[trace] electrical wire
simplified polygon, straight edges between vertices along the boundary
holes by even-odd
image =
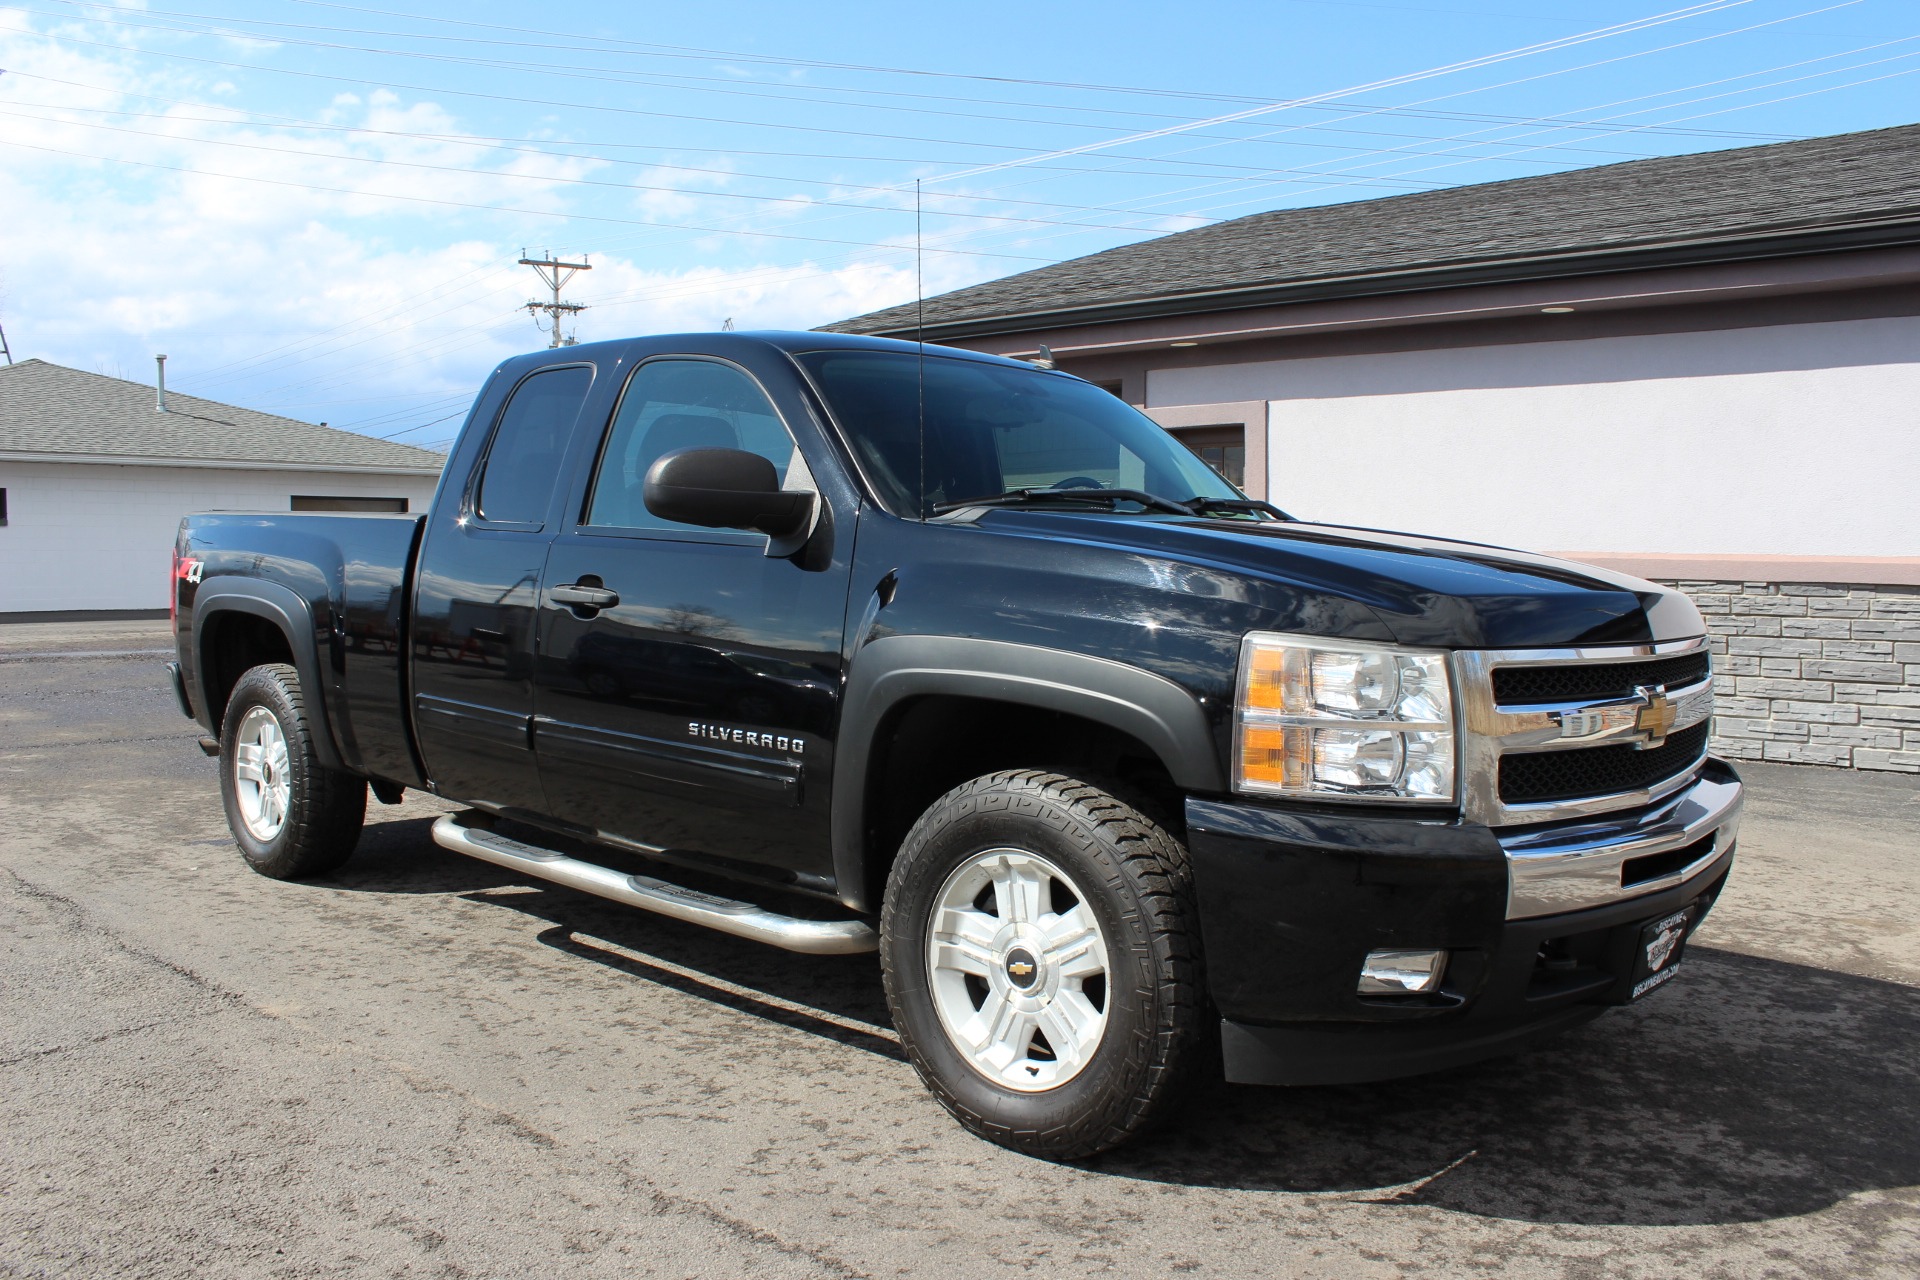
[[[1156,141],[1163,137],[1180,134],[1202,138],[1210,138],[1198,129],[1225,121],[1236,123],[1240,120],[1255,118],[1259,115],[1277,111],[1308,108],[1328,109],[1333,100],[1329,98],[1322,101],[1297,100],[1292,102],[1259,104],[1249,111],[1212,116],[1196,123],[1189,123],[1178,117],[1167,117],[1181,122],[1162,129],[1138,131],[1126,138],[1091,144],[1083,148],[1070,148],[1049,153],[1040,153],[1042,157],[1062,158],[1085,153],[1090,150],[1109,151],[1113,147],[1128,145],[1140,141]],[[1165,213],[1141,209],[1117,208],[1113,206],[1068,205],[1061,202],[1035,201],[1015,201],[1008,197],[970,193],[932,193],[942,198],[986,201],[990,203],[1017,203],[1022,205],[1116,214],[1129,217],[1149,217],[1158,218],[1171,216]],[[486,208],[496,212],[512,214],[532,214],[536,216],[577,216],[583,220],[647,228],[650,234],[659,231],[690,231],[707,234],[730,229],[686,226],[667,223],[645,222],[623,219],[594,218],[586,215],[554,215],[547,211],[478,206],[446,201],[427,201],[427,203],[452,204],[456,207]],[[1105,224],[1091,225],[1048,219],[1019,219],[987,214],[975,214],[973,220],[992,224],[1002,232],[1007,230],[1006,223],[1021,223],[1047,226],[1053,229],[1053,234],[1043,238],[1050,239],[1063,234],[1078,234],[1088,230],[1114,231],[1135,230]],[[935,181],[976,176],[1012,168],[1031,168],[1044,173],[1044,159],[1030,156],[1022,159],[1012,159],[1002,162],[993,162],[960,171],[956,174],[940,175],[927,181]],[[924,73],[945,78],[990,80],[994,82],[1048,84],[1052,87],[1068,87],[1076,89],[1097,89],[1103,92],[1136,92],[1158,96],[1180,96],[1171,91],[1121,89],[1110,87],[1072,85],[1068,82],[1032,82],[1000,77],[974,77],[962,76],[955,73]],[[880,250],[899,249],[898,245],[847,240],[832,240],[819,237],[795,236],[782,236],[775,233],[760,233],[769,238],[801,240],[819,244],[844,246],[858,250]],[[879,212],[898,212],[882,205],[867,205],[850,202],[834,202],[787,198],[784,203],[803,204],[818,207],[853,209],[864,213]],[[116,129],[111,126],[92,125],[77,121],[61,121],[82,128],[105,129],[115,132],[123,132],[168,137],[172,140],[187,141],[197,144],[223,145],[219,140],[198,138],[180,139],[171,135],[161,135],[135,129]],[[1243,167],[1261,173],[1265,181],[1271,181],[1275,175],[1286,174],[1301,180],[1320,176],[1321,170],[1278,170],[1254,166]],[[1392,153],[1405,154],[1413,148],[1372,148],[1360,163],[1376,165],[1387,163]],[[1561,122],[1548,119],[1520,117],[1515,120],[1531,124],[1537,121],[1554,130],[1591,128],[1596,122]],[[1733,7],[1735,3],[1748,3],[1750,0],[1729,0],[1725,3],[1691,6],[1687,9],[1674,12],[1694,16]],[[334,191],[340,194],[359,195],[371,194],[379,198],[406,199],[421,199],[417,197],[397,196],[385,193],[368,193],[356,191],[340,191],[336,188],[319,187],[296,183],[276,183],[276,185],[300,186],[308,189],[324,191]],[[559,159],[586,160],[615,164],[636,164],[641,162],[620,160],[603,157],[585,157],[566,152],[539,152]],[[1045,104],[1048,109],[1072,110],[1081,112],[1104,111],[1113,114],[1132,114],[1138,116],[1148,116],[1162,113],[1126,112],[1111,108],[1085,108],[1062,104]],[[676,194],[697,195],[717,194],[689,190],[685,188],[665,188],[651,187],[638,184],[612,183],[599,183],[594,185],[629,187],[645,190],[667,190]],[[492,170],[456,169],[454,171],[493,177],[505,176],[528,177],[543,181],[566,181],[545,175],[504,175]],[[1662,122],[1622,127],[1621,132],[1643,132],[1671,128],[1673,122]],[[833,86],[824,91],[833,92],[862,93],[901,97],[916,95],[892,94],[888,91],[855,89]],[[822,181],[818,185],[839,186],[843,189],[866,191],[889,191],[889,188],[863,184],[838,184]],[[913,139],[951,146],[992,146],[996,144],[940,139]],[[1171,157],[1153,156],[1154,157],[1125,158],[1132,162],[1144,162],[1162,165],[1176,163]],[[776,122],[748,121],[723,122],[719,123],[734,123],[756,128],[779,127],[789,127]],[[320,0],[300,0],[300,2],[315,3],[321,7],[353,10],[357,12],[383,12],[378,10],[365,10],[347,5],[320,4]],[[769,278],[780,278],[796,271],[804,273],[809,267],[769,269],[772,274]],[[370,163],[389,163],[385,161],[372,161],[365,157],[345,156],[329,153],[323,158],[339,160],[352,160]],[[756,180],[785,181],[802,181],[806,180],[769,175],[738,175]],[[705,290],[693,289],[676,292],[669,290],[658,295],[663,297],[696,296]],[[750,196],[744,193],[728,192],[719,194],[734,198],[753,200],[779,200],[775,197]],[[1217,139],[1217,146],[1252,141],[1256,142],[1262,139],[1237,137]],[[1190,95],[1194,100],[1231,101],[1236,99],[1225,95]],[[252,149],[273,150],[295,155],[312,155],[313,153],[293,148],[263,148],[255,147]],[[934,252],[953,252],[970,253],[974,256],[983,256],[977,251],[957,250],[929,243]],[[1505,145],[1515,139],[1503,138],[1484,143],[1470,143],[1466,145],[1483,146]],[[270,179],[245,178],[232,174],[209,174],[205,176],[223,177],[236,180],[274,181]],[[1086,170],[1073,170],[1073,172],[1105,175],[1114,172],[1111,167]],[[285,69],[249,67],[244,64],[215,64],[250,70],[284,71]],[[1379,113],[1407,114],[1410,109],[1403,107],[1379,108]],[[1051,121],[1045,123],[1082,128],[1089,127],[1083,122]],[[737,288],[736,279],[731,279],[714,287],[714,291]],[[906,69],[881,69],[891,74],[916,75],[923,73]],[[481,95],[467,94],[466,96],[485,97],[500,101],[527,101],[523,99],[504,98],[499,95]],[[49,151],[60,154],[85,155],[78,152],[63,152],[55,148],[29,147],[34,150]],[[1456,64],[1460,66],[1493,65],[1490,61],[1478,60],[1468,60],[1467,64]],[[456,141],[468,145],[482,145],[475,143],[466,143],[465,139],[435,139],[427,135],[420,135],[428,140]],[[1423,157],[1449,154],[1445,152],[1416,151],[1416,155]],[[594,104],[564,104],[571,106],[576,105],[585,110],[603,110]],[[868,68],[859,68],[851,64],[822,64],[857,70],[873,70]],[[404,38],[422,38],[410,33],[381,33]],[[1529,152],[1555,145],[1551,143],[1543,143],[1536,147],[1529,147],[1521,150]],[[104,114],[138,117],[138,113],[109,111]],[[422,92],[446,92],[461,94],[460,90],[421,89]],[[138,161],[121,161],[111,157],[90,157],[121,163],[142,163]],[[1424,74],[1431,75],[1447,74],[1450,68],[1440,68]],[[503,322],[496,320],[489,320],[476,327],[498,326]],[[692,169],[688,166],[655,165],[656,168]],[[1016,255],[1026,260],[1041,262],[1048,260],[1025,255]],[[1568,47],[1554,42],[1542,42],[1542,47]],[[211,63],[215,60],[187,57],[188,61]],[[652,115],[665,114],[629,110],[628,114]],[[1207,161],[1193,161],[1188,163],[1206,164],[1210,167],[1223,167]],[[391,51],[396,56],[421,56],[401,51]],[[1374,181],[1379,175],[1369,175],[1354,180]],[[695,54],[674,53],[660,56],[691,57]],[[1475,156],[1452,162],[1456,164],[1473,162]],[[1699,119],[1722,113],[1712,112],[1687,119]],[[1372,86],[1362,86],[1360,90],[1347,90],[1348,94],[1365,91]],[[612,305],[624,305],[611,302],[596,302],[595,306]],[[1162,176],[1203,176],[1196,174],[1166,174]],[[976,240],[985,236],[983,232],[981,236],[968,235],[963,238]],[[346,78],[317,76],[312,78],[342,80]],[[303,339],[285,346],[295,346],[312,339]],[[871,137],[876,136],[867,131],[860,131],[860,136]],[[673,118],[706,119],[702,117],[674,116]],[[856,108],[861,104],[845,103],[840,105]],[[421,19],[430,21],[449,22],[454,20],[434,19]],[[435,424],[429,423],[417,428],[409,428],[408,432]],[[1508,51],[1511,56],[1520,56],[1520,51]],[[150,165],[146,167],[173,168],[165,165]],[[273,353],[263,353],[254,359],[264,358]],[[1238,99],[1258,104],[1258,99]],[[1448,142],[1454,139],[1437,139],[1433,142]],[[869,157],[847,157],[851,159],[865,160]],[[93,41],[79,41],[82,43],[100,45]],[[386,15],[398,17],[410,17],[415,15]],[[1488,55],[1488,59],[1498,58],[1502,55]],[[25,118],[41,119],[45,123],[45,118],[29,116]],[[105,45],[100,47],[117,48],[122,46]],[[1835,71],[1820,73],[1824,75],[1839,73]],[[294,72],[290,74],[313,75],[309,73]],[[162,53],[158,56],[182,56]],[[777,65],[795,65],[787,62],[781,62]],[[228,144],[229,145],[252,146],[252,144]],[[1393,180],[1395,175],[1387,175],[1387,180]],[[845,131],[827,130],[826,132],[853,132]],[[697,56],[706,57],[712,55],[703,53]],[[676,77],[683,80],[695,77]],[[431,166],[444,169],[450,166]],[[1738,92],[1752,92],[1751,88]],[[1569,42],[1578,38],[1569,36]],[[1043,104],[1016,104],[1039,106]],[[180,28],[164,28],[170,30],[180,30]],[[975,101],[970,99],[954,99],[966,101]],[[483,26],[487,24],[463,24]],[[1808,80],[1817,77],[1801,77]],[[404,87],[421,88],[417,86],[399,86]],[[992,119],[1004,119],[996,117],[984,117]],[[1728,110],[1748,109],[1741,107]],[[1651,23],[1652,19],[1640,21]],[[1497,124],[1496,128],[1508,126]],[[194,172],[183,169],[179,172]],[[477,326],[468,326],[469,331]],[[995,256],[1016,256],[1012,255],[990,255]],[[1467,92],[1478,92],[1483,90],[1473,90]],[[1307,129],[1314,126],[1300,126]],[[1431,113],[1427,118],[1435,118]],[[1642,26],[1633,29],[1646,29]],[[370,83],[365,80],[357,83]],[[58,108],[65,111],[71,108]],[[919,95],[930,97],[937,95]],[[1651,111],[1657,108],[1646,108]],[[832,216],[848,216],[842,214]]]

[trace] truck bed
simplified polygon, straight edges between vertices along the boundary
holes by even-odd
[[[180,554],[201,564],[190,599],[183,596],[178,633],[179,656],[203,724],[217,736],[221,682],[234,674],[218,670],[218,634],[200,638],[194,624],[215,600],[241,595],[256,601],[255,610],[303,602],[312,620],[312,646],[303,654],[305,635],[295,636],[295,665],[318,667],[306,684],[319,690],[334,751],[347,769],[409,785],[423,785],[406,717],[408,598],[423,516],[416,514],[193,514],[182,523]]]

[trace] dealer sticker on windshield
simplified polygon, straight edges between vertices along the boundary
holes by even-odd
[[[1631,998],[1636,1000],[1665,984],[1679,972],[1682,951],[1693,914],[1692,906],[1647,924],[1641,931],[1636,967],[1637,978],[1631,990]]]

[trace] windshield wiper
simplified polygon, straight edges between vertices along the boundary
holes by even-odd
[[[1191,506],[1140,490],[1115,488],[1094,489],[1090,488],[1059,489],[1045,488],[1021,488],[990,496],[935,504],[933,510],[935,514],[943,514],[969,507],[1019,506],[1055,501],[1080,502],[1096,501],[1110,503],[1129,500],[1148,509],[1188,516],[1198,514]]]
[[[1184,505],[1191,514],[1199,515],[1211,511],[1238,512],[1264,514],[1283,521],[1291,521],[1295,519],[1272,504],[1262,500],[1243,498],[1221,498],[1196,496]]]

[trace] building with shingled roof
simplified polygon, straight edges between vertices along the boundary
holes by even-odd
[[[165,612],[171,548],[181,517],[197,511],[423,511],[429,502],[445,459],[436,452],[168,391],[162,409],[156,387],[31,359],[0,369],[0,615]]]
[[[1687,587],[1717,632],[1718,748],[1724,755],[1920,771],[1920,198],[1920,124],[1836,136],[1635,161],[1486,184],[1262,213],[1124,246],[925,299],[866,315],[828,328],[1053,360],[1138,406],[1254,495],[1313,520],[1447,535],[1562,554]]]

